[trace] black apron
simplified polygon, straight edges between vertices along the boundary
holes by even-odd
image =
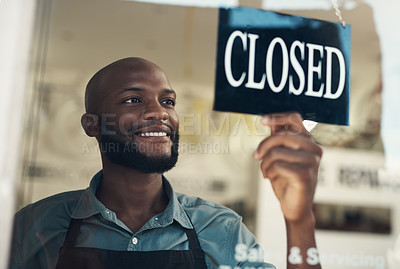
[[[185,230],[189,243],[189,250],[170,250],[148,251],[119,251],[103,249],[83,247],[75,247],[76,240],[79,233],[82,220],[78,219],[72,219],[68,231],[66,238],[60,252],[57,264],[55,269],[126,269],[130,268],[145,269],[207,269],[205,261],[205,255],[200,245],[198,238],[194,229],[188,229],[181,227]]]

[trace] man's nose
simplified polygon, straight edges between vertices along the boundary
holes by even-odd
[[[143,115],[143,118],[146,120],[157,120],[161,121],[162,120],[164,121],[168,119],[170,117],[169,116],[164,107],[158,102],[152,102],[148,104],[147,103],[146,109]]]

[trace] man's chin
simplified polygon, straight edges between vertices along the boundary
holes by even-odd
[[[125,156],[123,157],[114,155],[106,154],[106,158],[113,163],[145,173],[156,173],[161,174],[170,170],[175,166],[177,162],[178,156],[167,156],[159,155],[151,156],[147,155]]]
[[[107,148],[109,143],[110,144],[114,145],[117,150],[112,151],[110,150],[103,151],[104,154],[111,162],[140,171],[144,173],[159,173],[161,174],[173,168],[178,160],[179,135],[177,133],[176,139],[176,143],[145,143],[142,141],[134,141],[134,143],[126,143],[118,140],[112,137],[102,136],[101,148]]]

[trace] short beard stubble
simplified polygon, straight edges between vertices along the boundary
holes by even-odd
[[[171,133],[170,138],[172,142],[171,149],[171,156],[148,156],[140,151],[139,147],[135,140],[134,135],[132,135],[132,140],[128,141],[122,134],[113,134],[111,135],[101,134],[100,149],[111,162],[120,165],[146,173],[157,173],[161,174],[170,170],[176,165],[178,159],[179,137],[179,131]]]

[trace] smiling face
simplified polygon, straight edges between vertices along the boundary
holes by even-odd
[[[116,62],[99,71],[89,82],[86,92],[86,106],[87,112],[82,119],[82,124],[87,134],[96,137],[99,142],[103,157],[108,158],[111,162],[125,166],[147,173],[162,173],[170,169],[175,165],[178,155],[178,137],[179,122],[175,109],[176,95],[164,73],[158,66],[146,60],[137,58],[128,58]],[[94,129],[90,124],[90,118],[97,115],[97,124]]]

